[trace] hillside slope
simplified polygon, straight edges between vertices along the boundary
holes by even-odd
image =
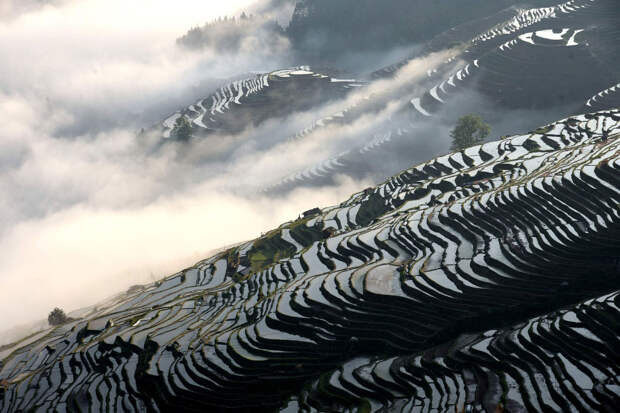
[[[2,353],[0,412],[25,411],[260,411],[314,409],[321,411],[420,411],[492,408],[501,404],[511,411],[612,411],[618,404],[618,288],[620,239],[619,180],[620,109],[567,118],[529,133],[447,154],[404,171],[334,207],[312,211],[254,240],[205,260],[166,279],[127,294],[119,300],[80,319],[29,338]],[[564,341],[572,344],[552,355]]]
[[[258,75],[226,84],[210,95],[172,114],[158,125],[164,138],[175,137],[174,129],[177,118],[184,117],[191,127],[191,136],[198,137],[213,134],[234,134],[258,125],[267,120],[286,116],[299,111],[308,110],[314,106],[345,95],[349,89],[362,85],[352,80],[339,80],[323,74],[310,71],[308,67],[285,69]]]

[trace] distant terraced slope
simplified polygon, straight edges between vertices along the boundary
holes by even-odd
[[[349,89],[361,85],[353,80],[341,80],[310,71],[308,67],[276,71],[233,82],[222,87],[214,93],[171,115],[163,121],[160,126],[164,138],[170,138],[177,119],[182,116],[188,120],[192,128],[192,136],[202,136],[212,133],[238,133],[247,128],[258,125],[269,118],[274,119],[292,114],[296,111],[308,110],[313,106],[345,95]]]
[[[423,118],[430,116],[441,108],[447,100],[466,90],[474,90],[481,93],[493,103],[505,108],[546,108],[559,105],[571,106],[581,110],[608,109],[616,106],[613,97],[618,98],[614,86],[620,78],[620,51],[617,46],[620,39],[620,8],[615,0],[571,0],[554,6],[519,10],[515,16],[474,37],[461,57],[462,62],[443,76],[433,87],[411,101],[413,109]],[[435,48],[443,44],[438,42],[432,44]],[[599,106],[593,106],[598,100]],[[603,97],[609,98],[605,103]]]
[[[525,135],[514,136],[439,157],[402,172],[376,187],[360,192],[338,206],[310,212],[305,217],[283,225],[260,238],[231,249],[139,291],[135,291],[81,319],[32,337],[2,353],[0,411],[263,411],[308,409],[318,411],[483,411],[502,405],[510,411],[612,411],[617,406],[620,370],[618,355],[618,294],[620,238],[620,109],[567,118]],[[569,310],[557,310],[590,299]]]

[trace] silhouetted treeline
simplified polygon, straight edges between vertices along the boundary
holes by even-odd
[[[221,17],[200,27],[195,27],[191,29],[183,36],[177,39],[177,43],[185,47],[196,49],[205,48],[212,48],[218,51],[225,51],[236,52],[241,48],[244,41],[249,38],[257,39],[262,42],[268,42],[276,41],[278,36],[284,36],[286,31],[274,20],[248,15],[244,12],[237,18]]]

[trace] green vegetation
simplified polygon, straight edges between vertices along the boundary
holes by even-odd
[[[48,316],[48,323],[52,326],[62,325],[70,320],[62,309],[55,307],[53,311],[52,310]]]
[[[529,151],[536,151],[540,150],[540,146],[538,143],[531,139],[528,139],[523,142],[522,146]]]
[[[537,128],[534,132],[538,134],[544,135],[548,133],[553,129],[553,125],[547,125],[549,126],[541,127]]]
[[[367,398],[362,398],[360,401],[357,411],[357,413],[370,413],[371,411],[371,405]]]
[[[240,50],[244,44],[244,40],[250,37],[261,45],[267,46],[278,42],[280,37],[285,36],[285,31],[276,20],[261,16],[248,15],[244,12],[237,18],[221,17],[200,27],[193,27],[184,35],[177,39],[177,44],[185,48],[196,49],[211,48],[221,52],[225,51],[230,52]]]
[[[232,278],[237,283],[242,281],[245,277],[240,273],[236,271],[241,263],[240,255],[237,248],[233,248],[226,251],[222,257],[226,259],[227,263],[226,275]],[[248,265],[245,262],[244,265]]]
[[[451,132],[450,135],[452,139],[451,150],[455,151],[462,150],[474,145],[481,144],[490,133],[490,126],[481,119],[480,116],[474,114],[470,114],[459,118],[455,127]]]
[[[250,266],[252,272],[258,272],[283,259],[288,258],[294,255],[296,251],[295,246],[281,238],[281,229],[277,229],[265,235],[256,241],[247,254],[248,260],[246,264]],[[307,217],[298,219],[287,226],[293,239],[303,247],[307,247],[316,241],[324,239],[327,235],[318,226],[312,227],[308,227],[306,223],[314,217]]]
[[[378,217],[384,214],[390,210],[385,201],[377,192],[373,192],[366,200],[362,202],[359,210],[357,214],[356,221],[359,226],[366,226],[376,219]]]
[[[174,138],[185,141],[189,140],[192,134],[192,128],[190,122],[184,116],[180,116],[180,117],[176,119],[174,127],[171,134]]]
[[[276,230],[257,240],[248,252],[250,267],[252,272],[258,272],[283,258],[291,257],[295,252],[295,247],[282,239],[280,230]]]
[[[323,232],[316,226],[312,227],[308,227],[307,224],[313,217],[308,217],[306,218],[302,218],[295,221],[288,227],[290,230],[290,234],[292,238],[304,247],[310,246],[313,243],[320,240],[325,238]]]

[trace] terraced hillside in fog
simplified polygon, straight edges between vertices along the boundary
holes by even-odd
[[[250,139],[256,139],[258,148],[265,150],[279,143],[298,140],[311,141],[332,133],[340,137],[362,125],[355,138],[330,150],[324,157],[300,166],[291,165],[288,171],[275,178],[271,177],[257,190],[280,195],[298,187],[330,184],[339,174],[361,178],[368,174],[382,179],[405,167],[410,160],[422,161],[431,155],[418,153],[417,149],[433,139],[431,131],[454,123],[463,111],[479,113],[495,128],[510,132],[505,126],[521,115],[527,128],[536,127],[533,115],[543,123],[574,114],[615,108],[619,105],[620,57],[617,45],[620,40],[620,12],[615,0],[571,0],[563,2],[546,2],[536,7],[528,3],[520,3],[460,24],[431,38],[409,57],[370,73],[353,73],[342,81],[326,73],[316,73],[309,67],[300,67],[267,73],[226,85],[203,99],[171,115],[162,125],[163,137],[170,137],[175,121],[182,116],[190,122],[194,139],[232,135],[245,131]],[[303,119],[312,119],[293,132],[288,128],[269,132],[269,143],[252,128],[270,121],[289,124],[296,114],[304,114]],[[407,153],[402,162],[393,161],[394,168],[378,168],[386,158],[396,158]],[[426,67],[424,76],[412,75],[421,66]]]
[[[202,136],[216,133],[223,134],[233,134],[258,125],[266,120],[286,116],[297,111],[307,110],[320,103],[344,96],[349,89],[362,86],[353,80],[341,80],[310,71],[304,67],[280,70],[232,82],[222,87],[214,93],[171,115],[162,122],[163,138],[170,138],[178,118],[183,117],[190,121],[193,136]]]
[[[590,96],[611,87],[617,83],[618,75],[616,68],[620,57],[614,44],[618,41],[620,16],[617,12],[613,3],[605,0],[573,0],[553,7],[520,10],[514,17],[473,38],[470,46],[461,57],[462,61],[439,82],[425,93],[412,101],[412,105],[421,116],[429,116],[451,97],[468,88],[472,88],[486,96],[493,102],[502,106],[517,108],[546,108],[556,105],[572,105],[588,110],[585,106]]]
[[[136,288],[85,317],[32,336],[2,352],[0,411],[371,411],[391,412],[472,411],[613,411],[619,405],[620,365],[617,352],[620,320],[618,304],[620,197],[620,109],[570,117],[532,131],[441,156],[410,168],[329,208],[311,210],[256,239],[225,251],[152,285]]]

